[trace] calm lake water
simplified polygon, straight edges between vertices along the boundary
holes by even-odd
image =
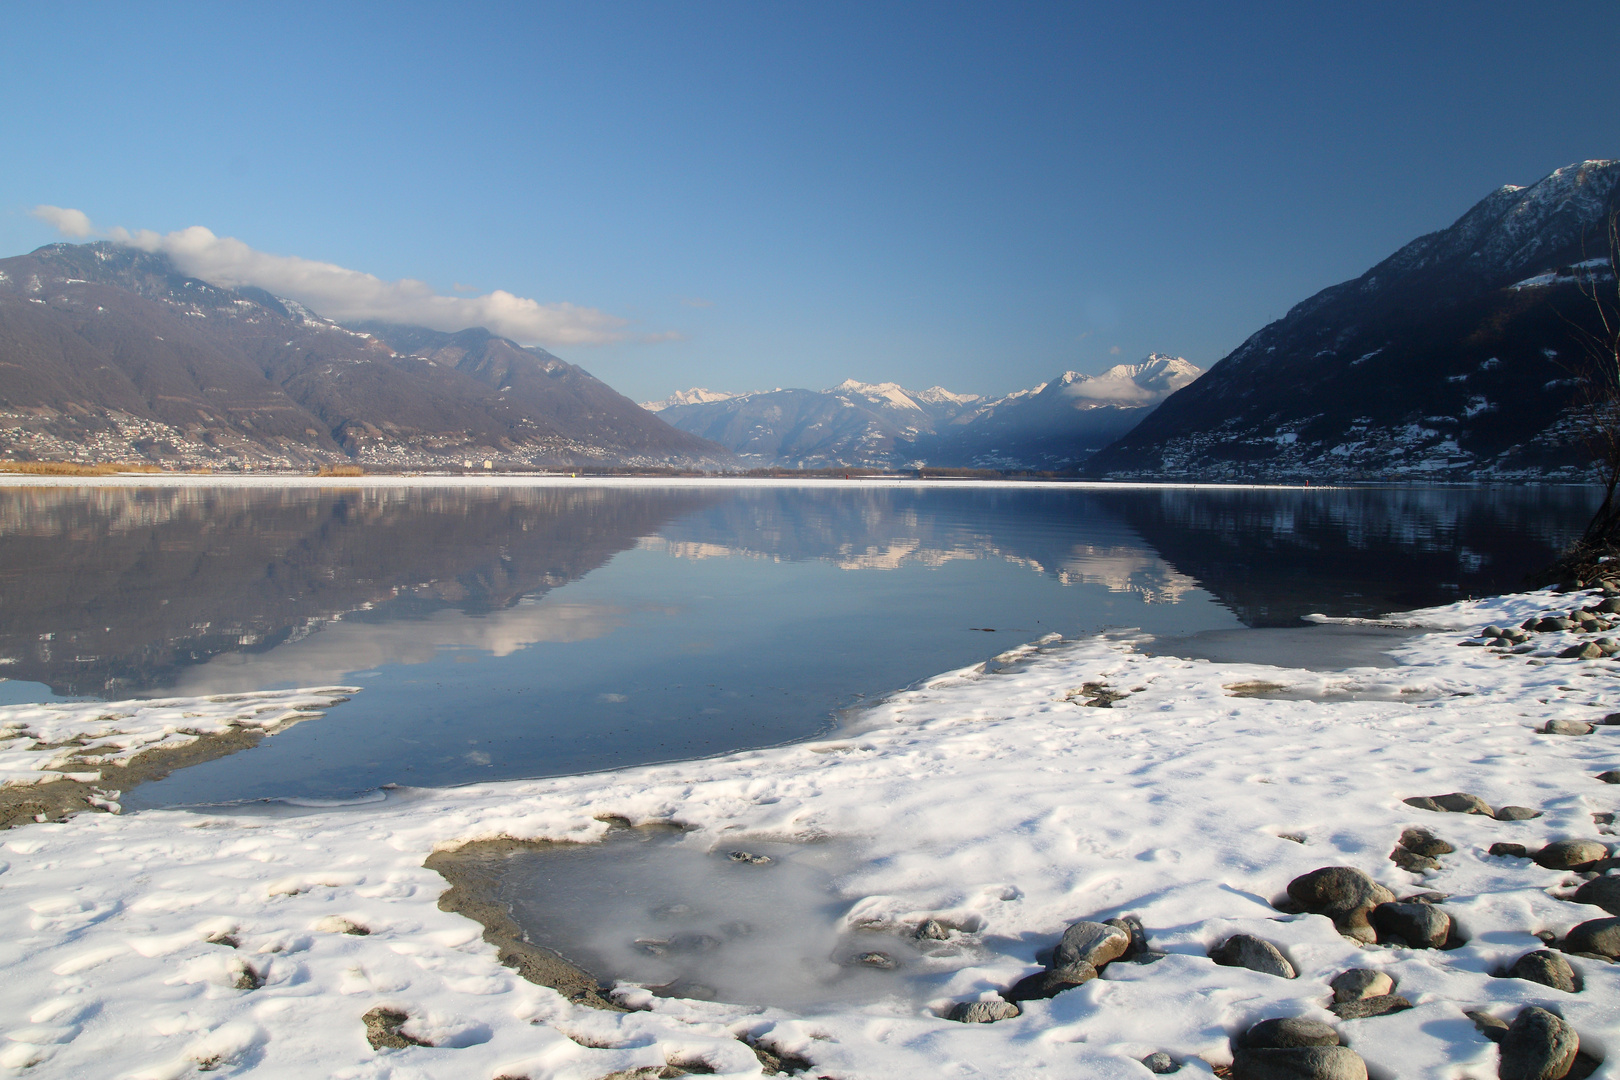
[[[1070,637],[1128,625],[1162,635],[1297,624],[1302,614],[1369,615],[1513,589],[1578,533],[1594,503],[1591,491],[1571,488],[1275,490],[1117,489],[925,484],[598,486],[576,481],[547,486],[373,487],[0,487],[0,671],[0,701],[175,695],[338,683],[365,688],[349,703],[233,757],[192,768],[129,793],[129,807],[281,797],[340,798],[390,783],[433,785],[571,773],[755,747],[810,736],[862,701],[1056,631]]]

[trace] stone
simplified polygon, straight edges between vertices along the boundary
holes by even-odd
[[[1419,808],[1449,812],[1481,814],[1487,816],[1493,816],[1493,810],[1484,800],[1472,794],[1458,792],[1438,796],[1406,798],[1404,802]]]
[[[1149,1055],[1140,1061],[1151,1073],[1157,1075],[1171,1074],[1179,1071],[1180,1067],[1167,1052],[1160,1051]]]
[[[1498,808],[1494,816],[1497,820],[1508,821],[1530,820],[1543,816],[1540,811],[1527,807],[1509,805]]]
[[[1419,873],[1441,869],[1441,865],[1437,859],[1413,852],[1403,847],[1397,846],[1388,857],[1400,868],[1412,873]]]
[[[1597,774],[1596,778],[1603,782],[1610,784],[1620,784],[1620,770],[1608,770],[1602,773]]]
[[[1219,965],[1231,967],[1242,967],[1287,979],[1296,978],[1296,972],[1292,965],[1274,945],[1255,936],[1241,933],[1231,936],[1210,952],[1210,957]]]
[[[1567,953],[1586,953],[1599,955],[1611,959],[1620,958],[1620,918],[1606,918],[1584,922],[1571,929],[1564,939],[1562,949]]]
[[[1530,853],[1527,847],[1523,844],[1507,842],[1494,842],[1489,849],[1489,854],[1493,856],[1520,858],[1526,859],[1530,858]]]
[[[1310,1047],[1243,1049],[1235,1054],[1231,1074],[1232,1080],[1368,1080],[1365,1062],[1351,1048],[1340,1046],[1312,1046]]]
[[[1366,943],[1375,942],[1376,936],[1368,916],[1374,906],[1395,900],[1393,893],[1357,869],[1350,867],[1323,867],[1295,879],[1289,883],[1287,890],[1290,897],[1306,911],[1328,915],[1342,934]]]
[[[1620,713],[1607,713],[1600,722],[1603,726],[1613,726],[1620,725]],[[1599,639],[1600,643],[1607,643],[1613,639]]]
[[[1552,870],[1570,870],[1579,869],[1607,857],[1609,852],[1603,844],[1591,839],[1564,839],[1545,846],[1532,856],[1539,865]]]
[[[751,865],[771,865],[774,861],[770,856],[737,850],[729,852],[727,857],[734,862]]]
[[[919,940],[947,940],[949,936],[949,929],[937,919],[930,918],[925,920],[919,925],[914,933],[914,937]]]
[[[1465,1011],[1464,1015],[1471,1020],[1482,1035],[1490,1041],[1499,1043],[1510,1027],[1507,1023],[1483,1011]]]
[[[1399,842],[1400,846],[1421,856],[1435,857],[1452,853],[1456,850],[1453,845],[1437,837],[1427,829],[1419,828],[1406,828],[1401,834]]]
[[[1097,977],[1097,968],[1086,962],[1080,961],[1070,965],[1036,972],[1020,980],[1003,995],[1008,1002],[1015,1002],[1051,998],[1064,991],[1083,984]]]
[[[374,1050],[387,1048],[400,1049],[412,1046],[424,1046],[433,1045],[400,1031],[401,1026],[409,1019],[407,1014],[379,1006],[369,1011],[361,1018],[365,1028],[366,1038]]]
[[[1608,597],[1593,606],[1590,610],[1600,613],[1611,614],[1615,614],[1620,613],[1620,598],[1614,597]]]
[[[1489,624],[1480,632],[1480,636],[1484,638],[1494,638],[1504,636],[1504,629],[1494,624]]]
[[[1537,983],[1569,993],[1576,993],[1575,975],[1569,963],[1559,954],[1550,950],[1537,950],[1520,957],[1508,971],[1508,977]]]
[[[1131,914],[1123,917],[1105,920],[1104,925],[1111,926],[1129,935],[1130,942],[1126,950],[1118,959],[1130,960],[1148,951],[1148,945],[1144,927],[1139,917]]]
[[[1083,961],[1098,969],[1123,955],[1131,944],[1131,934],[1108,924],[1082,920],[1071,924],[1065,931],[1055,951],[1052,967],[1059,968]]]
[[[1329,984],[1334,994],[1334,1000],[1337,1004],[1390,994],[1394,988],[1393,978],[1387,973],[1373,969],[1358,968],[1348,970],[1334,977]]]
[[[1612,915],[1620,916],[1620,877],[1602,876],[1586,882],[1579,887],[1574,895],[1574,900],[1579,903],[1597,906]]]
[[[1379,905],[1373,909],[1371,919],[1379,944],[1406,945],[1413,948],[1439,948],[1446,942],[1450,931],[1450,917],[1433,904],[1425,903],[1392,902]]]
[[[1244,1033],[1239,1042],[1240,1047],[1245,1049],[1266,1048],[1290,1048],[1314,1046],[1336,1046],[1340,1044],[1340,1038],[1336,1030],[1328,1024],[1320,1021],[1294,1017],[1265,1019],[1252,1026]]]
[[[1363,999],[1333,1003],[1329,1010],[1342,1019],[1348,1020],[1366,1018],[1390,1014],[1412,1008],[1412,1003],[1402,995],[1391,993]]]
[[[1569,646],[1557,654],[1559,658],[1598,659],[1605,655],[1602,647],[1592,642],[1586,642]],[[1551,732],[1559,734],[1568,734],[1571,732]]]
[[[1547,721],[1539,731],[1543,734],[1573,736],[1589,735],[1595,730],[1594,725],[1581,721],[1559,718],[1555,718]],[[1565,653],[1559,655],[1568,655],[1568,649]]]
[[[963,1023],[992,1023],[1019,1016],[1022,1012],[1016,1004],[1002,1000],[958,1002],[950,1009],[947,1019]]]
[[[1556,1014],[1536,1006],[1528,1006],[1521,1010],[1502,1037],[1499,1073],[1501,1080],[1561,1080],[1568,1074],[1579,1048],[1579,1040],[1575,1030]]]

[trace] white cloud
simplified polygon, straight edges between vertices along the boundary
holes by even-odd
[[[43,204],[35,207],[29,212],[31,216],[49,225],[63,235],[72,238],[79,239],[90,236],[94,230],[87,215],[78,210]]]
[[[440,296],[427,283],[410,279],[387,281],[366,273],[324,262],[261,252],[234,238],[218,236],[203,226],[194,226],[167,234],[113,228],[105,234],[115,242],[168,256],[182,272],[224,287],[255,286],[303,304],[322,315],[341,322],[372,319],[453,331],[479,326],[522,343],[551,346],[594,345],[633,339],[647,341],[668,340],[668,334],[632,334],[627,320],[603,311],[566,302],[545,304],[498,289],[480,296]],[[76,210],[40,205],[31,213],[67,236],[81,239],[95,232],[87,215]]]

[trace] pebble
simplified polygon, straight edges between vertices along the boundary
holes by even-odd
[[[1368,1080],[1365,1062],[1353,1050],[1342,1046],[1312,1046],[1307,1047],[1246,1049],[1236,1052],[1231,1075],[1234,1080]]]
[[[1377,940],[1368,915],[1379,904],[1392,901],[1396,898],[1387,888],[1375,882],[1363,872],[1351,867],[1336,866],[1319,868],[1290,882],[1287,888],[1288,895],[1305,910],[1330,916],[1341,933],[1368,944]]]
[[[1527,847],[1523,844],[1507,842],[1496,842],[1490,845],[1488,853],[1493,856],[1520,858],[1526,859],[1530,858],[1530,853]]]
[[[1431,903],[1390,902],[1378,905],[1373,911],[1371,918],[1380,944],[1406,945],[1413,948],[1438,948],[1444,945],[1449,935],[1451,922],[1449,916]]]
[[[1131,945],[1131,933],[1114,926],[1097,922],[1082,920],[1071,924],[1065,931],[1055,951],[1052,967],[1059,969],[1082,961],[1099,968],[1123,955]]]
[[[1141,1059],[1141,1063],[1152,1073],[1158,1075],[1170,1074],[1179,1071],[1180,1067],[1167,1052],[1159,1051]]]
[[[1016,1004],[1002,1000],[958,1002],[950,1009],[947,1019],[963,1023],[991,1023],[1020,1016],[1021,1010]]]
[[[1083,984],[1097,977],[1097,969],[1089,963],[1080,961],[1070,965],[1036,972],[1020,980],[1003,995],[1008,1002],[1015,1002],[1051,998],[1064,991]]]
[[[1568,932],[1562,946],[1564,951],[1570,953],[1587,953],[1599,955],[1612,959],[1620,958],[1620,918],[1605,918],[1580,923]]]
[[[1419,873],[1441,869],[1441,865],[1437,859],[1413,852],[1401,846],[1397,846],[1388,857],[1402,869],[1412,873]]]
[[[1607,857],[1609,853],[1604,845],[1594,840],[1586,839],[1565,839],[1549,844],[1538,851],[1531,857],[1540,865],[1551,870],[1569,870],[1578,869]]]
[[[753,865],[768,865],[774,861],[770,856],[742,851],[732,851],[728,853],[729,859],[734,862]]]
[[[1556,1014],[1536,1006],[1528,1006],[1522,1009],[1501,1039],[1501,1057],[1499,1072],[1500,1080],[1560,1080],[1567,1075],[1579,1048],[1579,1040],[1575,1030]]]
[[[1492,808],[1482,799],[1475,795],[1457,792],[1436,796],[1406,798],[1404,802],[1415,807],[1437,811],[1479,814],[1487,816],[1495,816]]]
[[[1508,977],[1537,983],[1569,993],[1576,993],[1575,973],[1568,962],[1559,954],[1550,950],[1537,950],[1520,957],[1508,971]]]
[[[1346,1020],[1374,1017],[1402,1011],[1413,1007],[1411,1002],[1401,995],[1391,993],[1358,1000],[1337,1002],[1330,1006],[1330,1010],[1339,1017]]]
[[[1620,877],[1604,876],[1588,881],[1578,888],[1574,896],[1575,902],[1597,906],[1612,915],[1620,916]]]
[[[1387,973],[1372,969],[1359,968],[1348,970],[1334,977],[1329,984],[1334,993],[1334,1002],[1340,1003],[1365,999],[1390,994],[1394,988],[1393,978]]]
[[[1130,942],[1125,952],[1119,958],[1123,960],[1130,960],[1148,952],[1148,946],[1145,929],[1139,917],[1132,915],[1105,920],[1104,925],[1115,927],[1130,936]]]
[[[1294,1017],[1265,1019],[1252,1026],[1245,1032],[1240,1041],[1241,1048],[1290,1048],[1316,1046],[1336,1046],[1340,1044],[1340,1038],[1336,1030],[1330,1025],[1321,1021]]]
[[[1210,957],[1219,965],[1231,967],[1242,967],[1287,979],[1296,978],[1296,972],[1293,966],[1275,945],[1252,935],[1239,933],[1230,937],[1210,952]]]
[[[1541,817],[1543,812],[1528,807],[1509,805],[1498,808],[1494,816],[1496,820],[1509,821],[1529,820]]]
[[[1456,850],[1453,845],[1437,837],[1427,829],[1419,828],[1409,828],[1402,831],[1399,842],[1400,846],[1421,856],[1435,857],[1452,853]]]
[[[920,940],[947,940],[949,936],[949,928],[936,919],[930,918],[922,922],[915,930],[914,937]]]
[[[1592,641],[1569,646],[1557,654],[1559,658],[1598,659],[1604,656],[1604,649]],[[1567,732],[1557,732],[1563,735]]]
[[[1595,729],[1594,725],[1586,722],[1559,718],[1555,718],[1547,721],[1539,732],[1543,734],[1574,736],[1590,735]]]

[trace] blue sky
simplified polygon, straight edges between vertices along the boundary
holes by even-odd
[[[1446,225],[1501,183],[1526,184],[1571,161],[1620,155],[1620,110],[1612,62],[1620,5],[1605,3],[1262,4],[632,3],[413,5],[31,5],[9,8],[1,56],[0,254],[17,254],[60,237],[29,212],[39,203],[83,211],[99,230],[209,230],[259,253],[330,263],[383,280],[416,279],[443,297],[523,297],[556,351],[639,400],[687,387],[827,386],[849,377],[995,394],[1162,350],[1207,366],[1312,291],[1356,275],[1412,237]],[[440,318],[502,308],[444,306]]]

